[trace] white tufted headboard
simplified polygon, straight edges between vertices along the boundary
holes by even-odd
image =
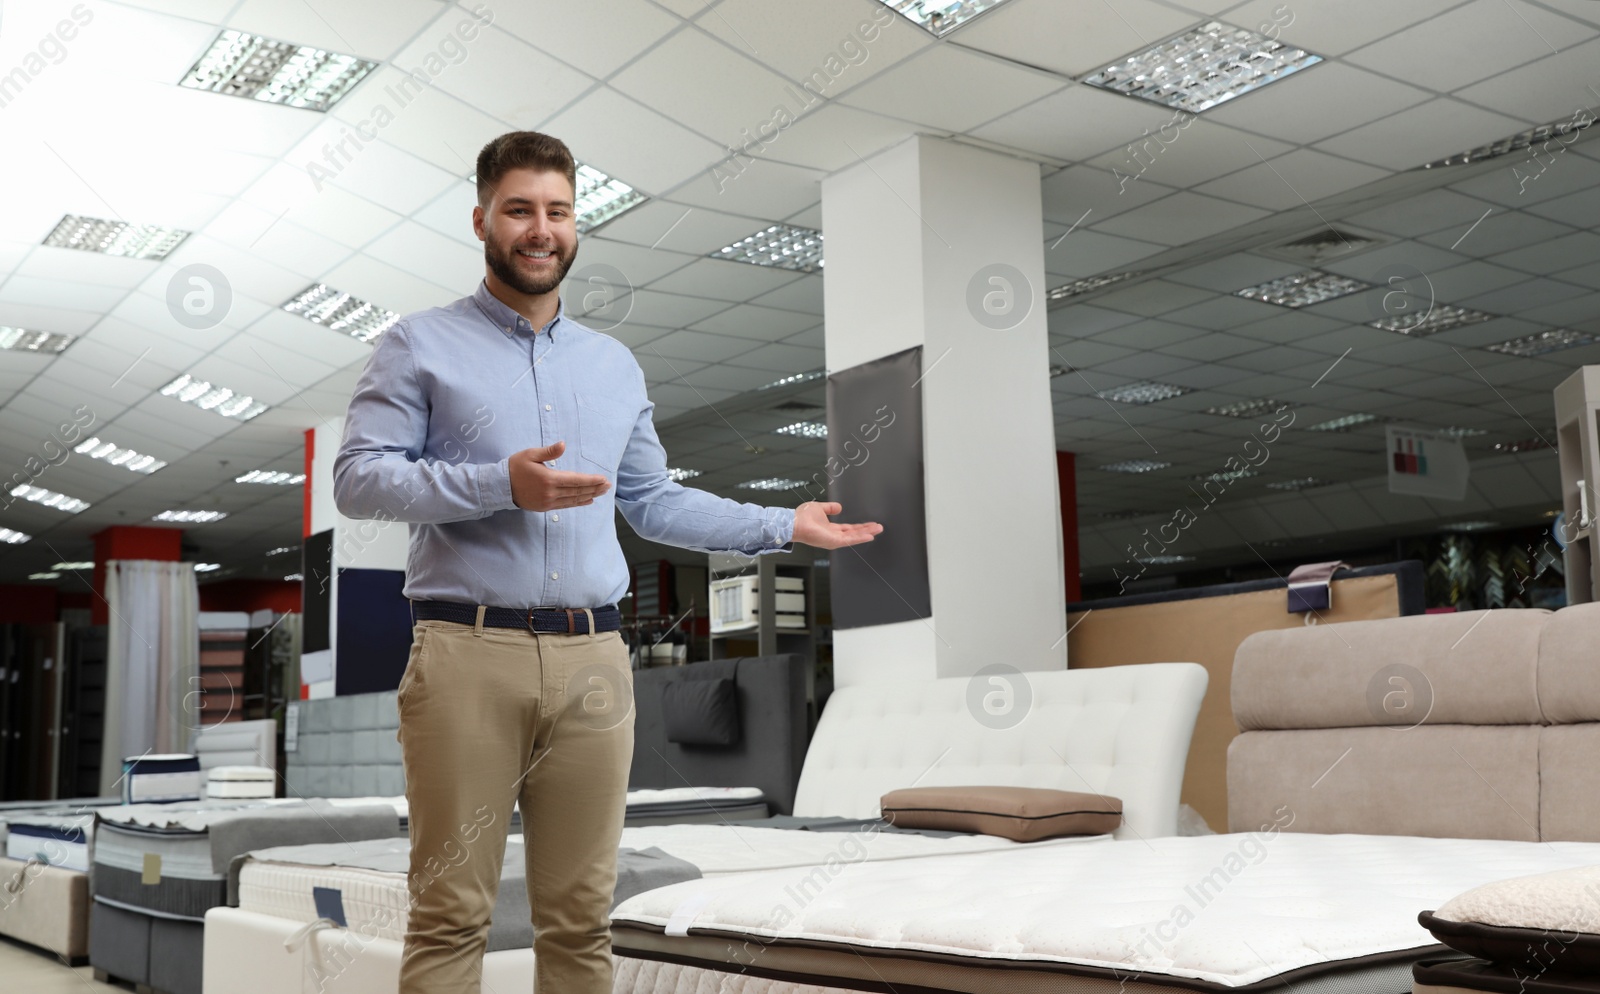
[[[1191,735],[1207,682],[1206,669],[1195,663],[1159,663],[1100,668],[1024,673],[1028,690],[1014,689],[1015,702],[1031,693],[1023,718],[1008,728],[1004,718],[980,722],[983,694],[1006,688],[985,678],[944,678],[923,682],[843,687],[830,697],[810,745],[797,789],[794,814],[809,816],[877,817],[880,797],[890,790],[913,786],[1023,786],[1102,793],[1123,800],[1125,820],[1118,837],[1175,836],[1180,792]]]

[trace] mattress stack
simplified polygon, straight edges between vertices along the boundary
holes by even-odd
[[[89,865],[89,842],[92,837],[94,817],[92,811],[47,811],[18,815],[8,819],[4,853],[8,858],[25,862],[32,861],[85,873]]]
[[[126,758],[122,764],[123,804],[135,804],[198,801],[203,796],[204,778],[198,757],[192,754],[148,754]]]
[[[229,863],[246,852],[278,845],[390,838],[396,834],[399,814],[388,803],[335,805],[321,800],[212,800],[180,805],[133,805],[104,810],[97,814],[91,872],[90,961],[97,971],[115,979],[146,985],[167,994],[200,994],[204,915],[209,909],[226,903]]]
[[[213,799],[269,799],[275,797],[276,775],[272,769],[258,766],[217,766],[208,770],[206,796]]]

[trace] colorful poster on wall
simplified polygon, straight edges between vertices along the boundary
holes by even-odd
[[[1396,494],[1455,500],[1464,500],[1469,473],[1469,465],[1461,439],[1436,431],[1389,425],[1386,429],[1389,492]]]

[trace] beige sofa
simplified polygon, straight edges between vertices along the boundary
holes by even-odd
[[[1289,831],[1548,841],[1600,841],[1600,603],[1553,611],[1513,609],[1418,616],[1258,632],[1239,645],[1232,675],[1232,709],[1241,733],[1228,748],[1229,830],[1245,831],[1276,822],[1285,807],[1295,815]]]

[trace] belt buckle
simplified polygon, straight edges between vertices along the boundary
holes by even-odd
[[[535,634],[539,633],[533,626],[533,613],[538,612],[565,612],[567,619],[567,625],[566,634],[576,634],[574,609],[552,606],[528,607],[525,622],[530,631]]]

